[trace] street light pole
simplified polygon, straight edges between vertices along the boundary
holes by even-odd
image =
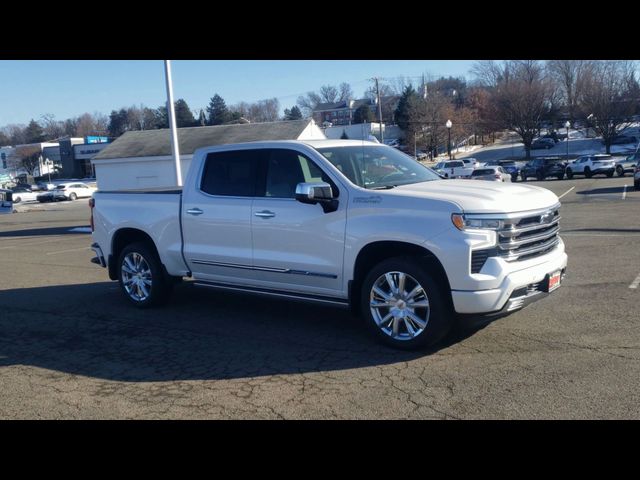
[[[570,122],[568,121],[566,121],[565,125],[567,132],[567,137],[566,139],[567,145],[566,152],[567,150],[566,158],[568,163],[569,157],[569,134]]]
[[[450,160],[452,159],[451,152],[451,132],[452,124],[451,120],[447,120],[446,124],[445,125],[448,131],[448,155]]]

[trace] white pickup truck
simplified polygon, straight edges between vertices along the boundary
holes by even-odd
[[[437,163],[433,168],[440,174],[446,178],[470,178],[472,174],[474,169],[474,165],[467,166],[462,160],[454,160],[450,161],[446,161]]]
[[[183,188],[96,192],[91,200],[94,262],[108,268],[109,278],[118,281],[128,301],[141,308],[165,302],[173,284],[190,276],[198,286],[348,307],[363,317],[373,333],[393,347],[411,348],[439,342],[453,324],[468,314],[501,314],[514,311],[558,288],[568,265],[563,242],[559,235],[559,198],[549,190],[535,186],[445,179],[396,149],[376,143],[346,140],[260,142],[212,147],[196,150]]]

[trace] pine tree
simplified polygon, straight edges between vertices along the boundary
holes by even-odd
[[[289,109],[285,109],[284,114],[284,119],[287,120],[297,120],[302,119],[302,114],[300,110],[297,106],[293,106],[289,111]]]
[[[39,143],[44,141],[44,133],[42,128],[36,121],[32,119],[26,128],[24,134],[26,143]]]
[[[208,117],[208,125],[219,125],[224,123],[228,121],[230,117],[225,101],[216,93],[211,99],[209,106],[207,107]]]
[[[413,87],[409,84],[403,91],[397,106],[395,113],[395,119],[397,124],[401,129],[406,131],[408,129],[410,121],[410,112],[412,103],[420,99]]]
[[[194,117],[185,100],[179,98],[175,103],[174,107],[176,120],[176,125],[178,128],[187,127],[191,127],[196,125],[196,121]]]
[[[353,120],[354,124],[366,123],[370,123],[375,121],[375,117],[368,104],[363,104],[356,109],[354,113]]]

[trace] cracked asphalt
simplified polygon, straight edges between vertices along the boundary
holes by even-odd
[[[417,352],[398,352],[376,343],[362,326],[344,310],[203,290],[186,282],[175,289],[170,303],[159,309],[139,311],[129,306],[104,269],[90,263],[90,235],[69,230],[89,224],[86,200],[33,208],[23,205],[16,214],[0,216],[0,419],[635,419],[640,418],[640,288],[628,288],[640,273],[640,192],[631,191],[632,180],[628,177],[536,182],[562,196],[562,234],[569,256],[568,276],[560,289],[542,301],[485,325],[458,331],[436,349]]]

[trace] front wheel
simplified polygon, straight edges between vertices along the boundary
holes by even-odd
[[[363,282],[361,300],[361,310],[368,327],[377,338],[391,347],[407,350],[432,345],[441,340],[452,326],[452,316],[438,284],[429,272],[427,264],[408,257],[396,257],[381,262],[371,270]]]
[[[129,301],[138,308],[146,308],[160,304],[166,301],[171,290],[172,284],[164,274],[161,263],[157,255],[150,247],[143,243],[134,243],[124,248],[119,257],[118,268],[118,275],[120,287]]]
[[[616,172],[619,177],[623,177],[625,174],[624,168],[622,166],[618,165],[616,168]]]
[[[69,196],[69,200],[71,201],[75,201],[77,199],[77,195],[76,194],[72,192]]]

